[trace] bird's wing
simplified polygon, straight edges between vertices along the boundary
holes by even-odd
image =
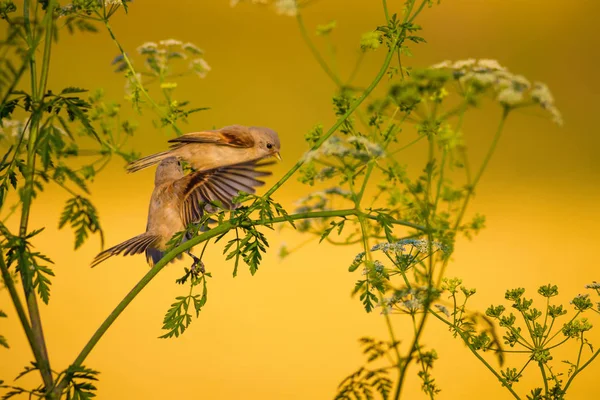
[[[259,178],[271,175],[271,172],[257,170],[257,168],[273,164],[274,162],[259,163],[255,162],[249,162],[205,171],[193,172],[175,182],[176,190],[180,191],[182,201],[181,216],[184,226],[200,220],[205,210],[214,212],[214,207],[210,206],[211,202],[221,202],[224,209],[232,209],[236,206],[231,200],[242,191],[249,193],[255,193],[255,188],[265,184]]]
[[[173,143],[173,146],[190,143],[207,143],[242,148],[252,148],[255,144],[253,137],[247,127],[239,125],[231,125],[217,130],[213,130],[188,133],[176,138],[169,140],[169,143]]]
[[[146,249],[154,245],[160,238],[157,236],[144,233],[103,251],[96,256],[92,262],[91,267],[94,267],[110,257],[124,252],[123,255],[131,255],[144,252]]]

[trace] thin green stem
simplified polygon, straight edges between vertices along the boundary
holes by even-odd
[[[431,314],[436,318],[442,322],[455,330],[469,349],[486,367],[503,385],[513,396],[516,399],[521,399],[518,395],[507,381],[480,355],[470,344],[468,339],[462,331],[457,327],[438,315],[435,311],[430,309],[426,315]]]
[[[410,142],[404,146],[399,149],[392,151],[394,152],[389,153],[390,156],[394,155],[410,147],[421,140],[427,136],[425,135],[421,135],[416,139]]]
[[[544,392],[546,397],[548,397],[549,391],[548,383],[546,373],[544,367],[544,365],[541,361],[537,363],[540,369],[543,380],[544,386]]]
[[[297,12],[296,18],[299,28],[302,37],[305,42],[309,48],[313,56],[318,63],[325,72],[338,87],[343,87],[343,83],[339,78],[328,65],[319,52],[310,38],[306,29],[302,16],[300,12]]]
[[[382,2],[385,18],[387,23],[389,24],[390,19],[387,4],[387,0],[382,0]]]
[[[397,40],[388,53],[380,70],[375,78],[363,93],[354,101],[345,114],[341,116],[331,128],[315,143],[311,149],[313,151],[319,148],[350,116],[360,105],[376,87],[386,73],[392,59],[394,47],[398,44]],[[301,159],[276,183],[267,191],[263,197],[269,197],[283,185],[304,163],[305,159]]]
[[[421,350],[421,346],[417,345],[417,350],[421,367],[423,373],[423,377],[422,377],[424,385],[423,386],[423,390],[427,389],[426,393],[429,394],[430,399],[434,400],[434,394],[431,390],[430,388],[426,387],[427,379],[428,375],[427,372],[427,368],[424,362],[423,357]],[[411,313],[411,318],[415,335],[417,334],[417,327],[415,315],[414,313]]]
[[[573,381],[574,378],[582,371],[600,354],[600,350],[597,350],[590,359],[579,368],[576,369],[567,382],[563,390],[566,392],[569,387]]]
[[[29,137],[27,145],[27,160],[26,179],[22,196],[22,210],[19,228],[19,236],[26,237],[31,205],[35,172],[37,136],[39,132],[39,126],[42,113],[41,102],[44,93],[38,90],[36,75],[35,53],[30,56],[31,81],[32,95],[35,101]],[[19,265],[21,276],[33,337],[34,354],[39,355],[38,365],[46,390],[50,391],[54,384],[42,326],[41,318],[35,292],[24,272],[25,265]],[[42,78],[47,79],[49,66],[52,30],[53,30],[53,11],[56,3],[54,0],[50,0],[44,21],[45,25],[46,40],[42,66]],[[33,46],[34,40],[30,25],[30,18],[29,1],[25,0],[24,7],[25,23],[29,46]],[[52,392],[47,393],[47,398],[52,399],[56,398]]]
[[[510,108],[504,108],[500,122],[488,151],[478,171],[474,177],[467,190],[466,196],[454,226],[453,229],[456,230],[460,225],[476,186],[485,171],[488,164],[491,159],[493,154],[500,139],[504,126],[506,120],[510,111]]]
[[[38,101],[41,101],[44,95],[46,89],[50,67],[50,61],[53,33],[53,13],[56,2],[54,1],[50,1],[47,8],[44,22],[45,26],[44,49],[42,64],[42,69],[39,84]]]
[[[37,43],[34,44],[35,40],[35,32],[31,28],[30,4],[30,0],[24,0],[23,6],[24,14],[24,28],[26,33],[27,43],[30,49],[37,47]],[[28,59],[29,61],[30,76],[32,92],[32,97],[37,100],[37,78],[36,74],[37,70],[36,65],[35,55],[32,53]]]
[[[183,133],[177,126],[163,111],[160,107],[152,98],[145,89],[142,83],[137,75],[135,70],[128,56],[117,39],[107,19],[103,19],[105,25],[113,41],[118,48],[128,68],[140,91],[149,102],[154,110],[161,119],[168,121],[173,129],[179,136]]]

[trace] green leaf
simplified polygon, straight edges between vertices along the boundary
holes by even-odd
[[[59,229],[62,229],[68,222],[75,233],[75,249],[79,248],[91,234],[98,233],[101,239],[101,247],[104,247],[104,238],[97,213],[96,209],[90,201],[80,196],[75,196],[67,201],[59,221]]]
[[[88,90],[86,89],[75,87],[66,87],[68,88],[64,88],[60,93],[61,94],[83,93],[88,92]]]

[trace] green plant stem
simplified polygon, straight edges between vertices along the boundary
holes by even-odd
[[[469,343],[468,339],[460,329],[443,318],[438,315],[434,310],[430,309],[426,315],[432,314],[436,318],[445,324],[454,329],[455,333],[456,331],[469,349],[486,367],[503,385],[513,396],[516,399],[521,399],[518,395],[505,379],[499,374],[496,371]]]
[[[331,79],[338,87],[343,87],[343,84],[336,74],[330,69],[328,65],[314,45],[309,36],[304,23],[300,12],[297,12],[296,18],[300,31],[302,37],[304,41],[305,41],[314,57],[321,67]]]
[[[495,150],[501,136],[504,126],[506,120],[511,109],[504,107],[501,119],[491,144],[481,166],[468,187],[466,196],[454,226],[453,229],[457,230],[463,218],[471,198],[474,192],[475,188],[483,174]]]
[[[419,339],[422,334],[424,330],[426,320],[430,312],[424,313],[412,342],[409,348],[409,352],[406,357],[406,361],[400,370],[399,375],[399,379],[396,388],[394,398],[396,400],[400,399],[401,392],[408,368],[414,354],[417,349]]]
[[[600,350],[597,350],[588,361],[581,366],[581,368],[577,368],[573,374],[571,376],[567,382],[563,390],[566,392],[576,375],[577,375],[582,371],[600,354]]]
[[[37,43],[34,44],[35,40],[34,33],[31,28],[30,7],[30,0],[24,0],[23,6],[24,14],[24,27],[26,34],[27,43],[30,49],[37,48]],[[34,99],[37,99],[37,78],[36,74],[37,70],[36,65],[36,60],[34,54],[31,54],[29,58],[30,79],[31,81],[32,95]]]
[[[382,4],[386,21],[389,25],[390,17],[389,19],[389,14],[387,4],[387,0],[382,0]]]
[[[21,324],[23,328],[35,358],[36,362],[40,362],[42,358],[35,343],[35,338],[26,313],[22,304],[10,273],[2,255],[0,253],[0,271],[1,271],[4,284],[8,290],[12,301],[15,308]]]
[[[168,117],[162,110],[159,105],[155,102],[145,89],[142,83],[138,77],[134,68],[128,56],[123,48],[116,38],[112,29],[107,19],[103,19],[104,24],[111,37],[111,38],[118,48],[129,70],[132,75],[132,79],[136,81],[139,89],[149,102],[156,113],[161,119],[168,121],[173,129],[178,135],[182,135],[183,132],[178,128],[174,121],[171,121]]]
[[[375,78],[365,90],[351,105],[346,113],[340,117],[332,127],[315,143],[311,149],[313,151],[319,148],[350,116],[360,105],[376,87],[385,74],[391,62],[395,49],[399,42],[399,39],[397,39],[387,55],[381,68]],[[304,163],[305,159],[301,159],[276,183],[267,191],[263,197],[269,197],[283,185]]]
[[[35,171],[37,137],[42,113],[41,104],[43,97],[43,90],[38,90],[36,74],[35,52],[30,55],[30,64],[32,95],[34,102],[34,106],[29,137],[27,145],[27,161],[26,180],[22,196],[22,210],[19,228],[19,236],[26,236],[33,192],[33,186]],[[33,352],[38,358],[38,365],[47,393],[46,397],[53,400],[55,397],[49,390],[53,387],[54,383],[44,336],[36,294],[32,286],[22,270],[28,266],[20,265],[21,278],[28,310],[33,340]],[[48,75],[53,24],[53,12],[55,5],[55,1],[51,0],[48,5],[44,19],[45,29],[45,47],[41,75],[45,81]],[[24,17],[29,46],[34,46],[34,40],[30,25],[30,19],[29,0],[24,1]]]
[[[544,364],[542,362],[538,362],[538,365],[540,369],[544,384],[544,390],[545,396],[548,396],[549,392],[548,383],[546,373],[544,368]]]
[[[227,232],[236,227],[231,221],[226,221],[218,226],[195,237],[181,244],[169,252],[142,278],[109,315],[86,344],[71,366],[81,366],[91,351],[112,324],[134,299],[144,288],[162,269],[166,265],[178,255],[200,243]],[[344,209],[342,210],[332,210],[292,214],[285,217],[277,217],[267,221],[253,220],[252,224],[258,226],[276,223],[282,223],[294,220],[314,218],[337,217],[349,216],[353,215],[364,218],[376,220],[376,217],[368,215],[355,209]],[[55,392],[60,393],[65,389],[70,377],[65,376],[56,387]],[[425,228],[405,221],[397,221],[397,223],[413,227],[417,229],[423,229]]]
[[[392,344],[397,361],[396,365],[400,370],[402,362],[402,357],[398,348],[399,343],[396,338],[390,316],[387,312],[383,313],[386,324],[392,343]],[[366,223],[363,215],[359,215],[358,217],[360,225],[364,250],[367,257],[370,261],[371,257],[370,248],[368,244],[368,233]],[[357,197],[355,201],[356,209],[359,213],[360,202]],[[379,293],[380,302],[383,296]]]

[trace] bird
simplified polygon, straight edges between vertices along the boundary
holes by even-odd
[[[258,163],[254,161],[203,171],[192,172],[185,175],[180,161],[175,157],[170,156],[161,160],[156,170],[154,188],[150,201],[147,224],[145,232],[99,253],[90,264],[92,268],[114,255],[132,255],[144,252],[149,265],[153,266],[164,256],[167,244],[175,233],[183,231],[192,223],[200,221],[205,211],[213,212],[216,204],[221,203],[223,209],[234,209],[237,205],[231,200],[241,191],[254,194],[255,188],[265,184],[259,178],[271,175],[271,172],[257,170],[257,168],[273,164],[273,162]],[[189,251],[185,252],[195,260],[192,269],[200,260]]]
[[[277,132],[269,128],[252,126],[230,125],[219,129],[188,133],[168,141],[172,144],[169,150],[147,156],[130,163],[127,167],[128,172],[135,172],[156,164],[165,159],[172,156],[185,160],[195,171],[201,171],[258,160],[272,156],[281,160],[280,151],[280,142]]]

